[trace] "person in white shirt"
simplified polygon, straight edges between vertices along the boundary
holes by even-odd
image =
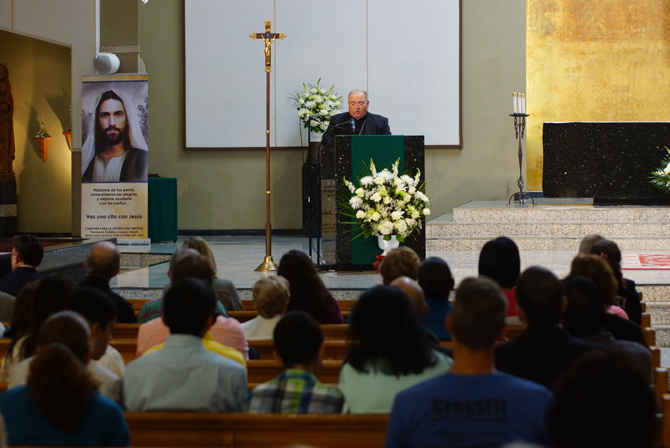
[[[271,276],[258,280],[254,286],[252,292],[254,305],[259,315],[255,318],[241,324],[246,336],[247,341],[254,340],[272,340],[274,328],[285,313],[290,298],[289,285],[288,281],[284,278],[280,276]]]

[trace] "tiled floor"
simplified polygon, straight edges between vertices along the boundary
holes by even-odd
[[[265,250],[265,237],[237,237],[210,237],[204,238],[209,242],[217,261],[219,277],[232,280],[238,288],[249,289],[263,274],[253,270],[264,260]],[[126,287],[155,288],[161,287],[168,282],[167,272],[168,262],[146,267],[121,274],[114,280],[112,286]],[[568,273],[571,261],[577,251],[536,251],[521,251],[522,269],[534,265],[540,265],[546,267],[562,277]],[[347,272],[324,272],[322,277],[327,287],[333,289],[364,289],[381,282],[380,277],[372,272],[355,273]],[[468,276],[477,275],[478,251],[441,251],[427,253],[427,255],[440,257],[447,261],[457,282]],[[627,270],[624,275],[642,285],[651,284],[670,284],[670,270]],[[275,237],[272,241],[272,254],[275,262],[279,263],[282,255],[293,248],[308,252],[308,242],[307,238],[285,237]],[[179,245],[172,243],[160,243],[151,245],[150,253],[172,253]]]

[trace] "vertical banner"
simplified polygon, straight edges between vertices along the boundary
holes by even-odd
[[[149,243],[148,234],[148,74],[135,75],[114,75],[82,76],[82,205],[81,210],[82,234],[83,238],[116,237],[122,242],[127,239],[129,243]]]

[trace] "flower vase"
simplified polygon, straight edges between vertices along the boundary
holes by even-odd
[[[379,248],[383,250],[382,256],[386,256],[389,251],[399,247],[400,243],[397,239],[395,235],[391,235],[391,240],[384,240],[384,236],[378,235],[378,242]]]
[[[317,133],[310,131],[309,133],[307,161],[306,163],[311,164],[319,164],[319,148],[321,143],[322,137],[322,133]]]

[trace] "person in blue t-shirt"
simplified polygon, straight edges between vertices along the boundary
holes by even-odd
[[[553,394],[545,387],[495,370],[493,350],[494,344],[503,334],[507,303],[504,294],[494,282],[485,278],[470,278],[463,280],[457,291],[453,308],[447,319],[447,327],[454,341],[454,363],[450,372],[434,377],[398,393],[391,412],[387,433],[385,448],[411,447],[416,448],[438,446],[452,448],[479,447],[499,447],[509,442],[518,441],[542,444],[546,442],[544,415]]]
[[[428,307],[428,311],[422,318],[422,325],[430,330],[442,341],[451,341],[451,334],[446,330],[445,323],[447,316],[451,310],[451,305],[449,302],[449,295],[454,286],[454,280],[448,264],[442,259],[438,257],[430,257],[423,261],[419,267],[418,276],[418,281],[425,295],[425,301]]]

